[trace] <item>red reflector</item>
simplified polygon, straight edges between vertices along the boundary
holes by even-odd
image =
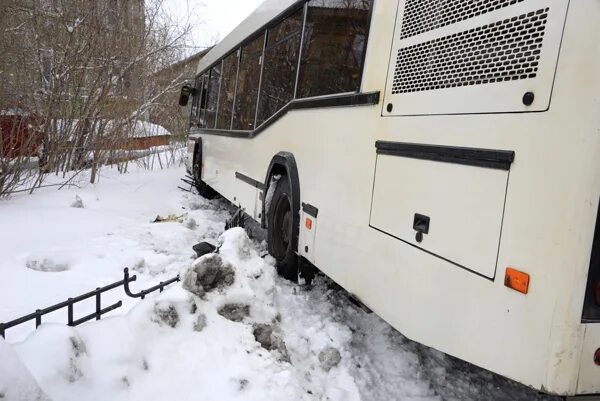
[[[598,349],[597,349],[594,355],[594,361],[596,365],[600,366],[600,348]]]
[[[308,230],[311,230],[312,228],[312,220],[310,218],[306,218],[305,225]]]
[[[600,281],[598,282],[597,283],[595,289],[595,294],[596,302],[599,306],[600,304]]]
[[[528,293],[529,279],[530,279],[528,274],[517,270],[512,268],[506,268],[505,278],[504,282],[505,286],[521,293],[526,294]]]

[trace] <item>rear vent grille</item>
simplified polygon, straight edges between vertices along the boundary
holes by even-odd
[[[473,0],[469,1],[459,0],[407,0],[402,23],[401,37],[402,39],[420,34],[432,30],[487,13],[525,1],[526,0]]]
[[[415,92],[535,78],[537,73],[544,34],[546,29],[549,7],[525,14],[430,41],[399,49],[394,75],[392,94]],[[499,3],[493,0],[492,4]]]

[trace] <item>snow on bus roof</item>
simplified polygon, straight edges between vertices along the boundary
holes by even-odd
[[[200,60],[197,71],[198,74],[211,65],[263,26],[293,5],[299,0],[265,0],[252,14],[243,21],[228,35],[219,43],[204,57]]]

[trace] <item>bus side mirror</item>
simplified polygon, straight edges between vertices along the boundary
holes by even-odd
[[[179,100],[179,105],[182,106],[187,106],[189,99],[190,95],[195,95],[197,91],[196,89],[188,85],[184,85],[181,89]]]

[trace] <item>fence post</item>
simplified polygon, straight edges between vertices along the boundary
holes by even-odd
[[[101,295],[100,288],[97,288],[96,291],[96,320],[100,320],[101,318]]]
[[[36,321],[36,330],[41,324],[41,318],[42,314],[40,309],[37,309],[36,312],[35,323]]]
[[[163,286],[163,282],[160,282],[160,287],[159,292],[163,292],[163,288],[164,290]]]
[[[4,324],[0,323],[0,336],[3,338],[5,338],[5,329]]]
[[[68,326],[72,326],[73,322],[73,298],[69,298],[68,301],[69,301],[68,308]]]

